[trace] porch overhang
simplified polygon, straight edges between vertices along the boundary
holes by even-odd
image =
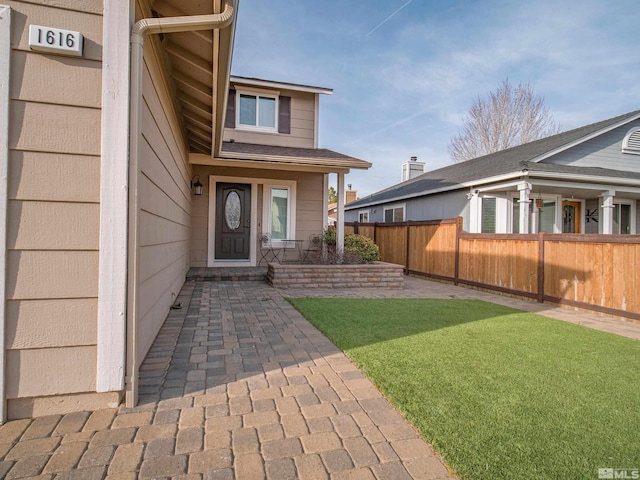
[[[316,149],[247,144],[235,142],[224,142],[220,155],[212,158],[205,155],[191,154],[189,160],[191,164],[238,167],[243,168],[257,168],[302,171],[314,171],[326,173],[348,173],[352,168],[359,169],[369,169],[372,163],[325,149]]]

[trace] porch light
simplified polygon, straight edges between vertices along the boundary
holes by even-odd
[[[201,196],[203,191],[203,185],[200,181],[200,177],[199,175],[195,175],[192,179],[191,183],[191,187],[193,191],[194,195]]]
[[[544,201],[540,198],[538,199],[536,199],[536,206],[538,209],[542,209],[544,206]]]

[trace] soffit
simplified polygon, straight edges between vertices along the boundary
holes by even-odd
[[[210,156],[219,149],[222,131],[221,124],[221,112],[226,96],[234,25],[224,29],[162,34],[158,35],[167,66],[167,72],[173,91],[173,98],[182,128],[187,148],[190,153],[198,153]],[[158,17],[193,16],[220,13],[224,5],[222,0],[151,0],[150,5],[152,15]]]

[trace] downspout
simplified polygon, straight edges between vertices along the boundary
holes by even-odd
[[[139,264],[138,174],[139,166],[142,107],[144,52],[144,40],[146,36],[154,34],[222,29],[232,24],[237,8],[237,0],[225,0],[225,7],[222,13],[216,14],[159,18],[149,18],[138,20],[131,31],[131,72],[130,95],[130,131],[129,160],[129,251],[127,287],[128,293],[128,319],[127,334],[129,345],[127,356],[129,361],[127,372],[130,376],[137,375],[138,355],[137,349],[139,306],[138,296]],[[137,382],[133,382],[134,388],[131,387],[133,379],[129,378],[127,384],[126,401],[127,407],[133,407],[137,402]]]

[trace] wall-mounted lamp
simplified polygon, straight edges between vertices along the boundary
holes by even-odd
[[[191,187],[193,191],[194,195],[201,196],[203,191],[203,185],[200,181],[200,175],[196,175],[192,178],[191,183]]]

